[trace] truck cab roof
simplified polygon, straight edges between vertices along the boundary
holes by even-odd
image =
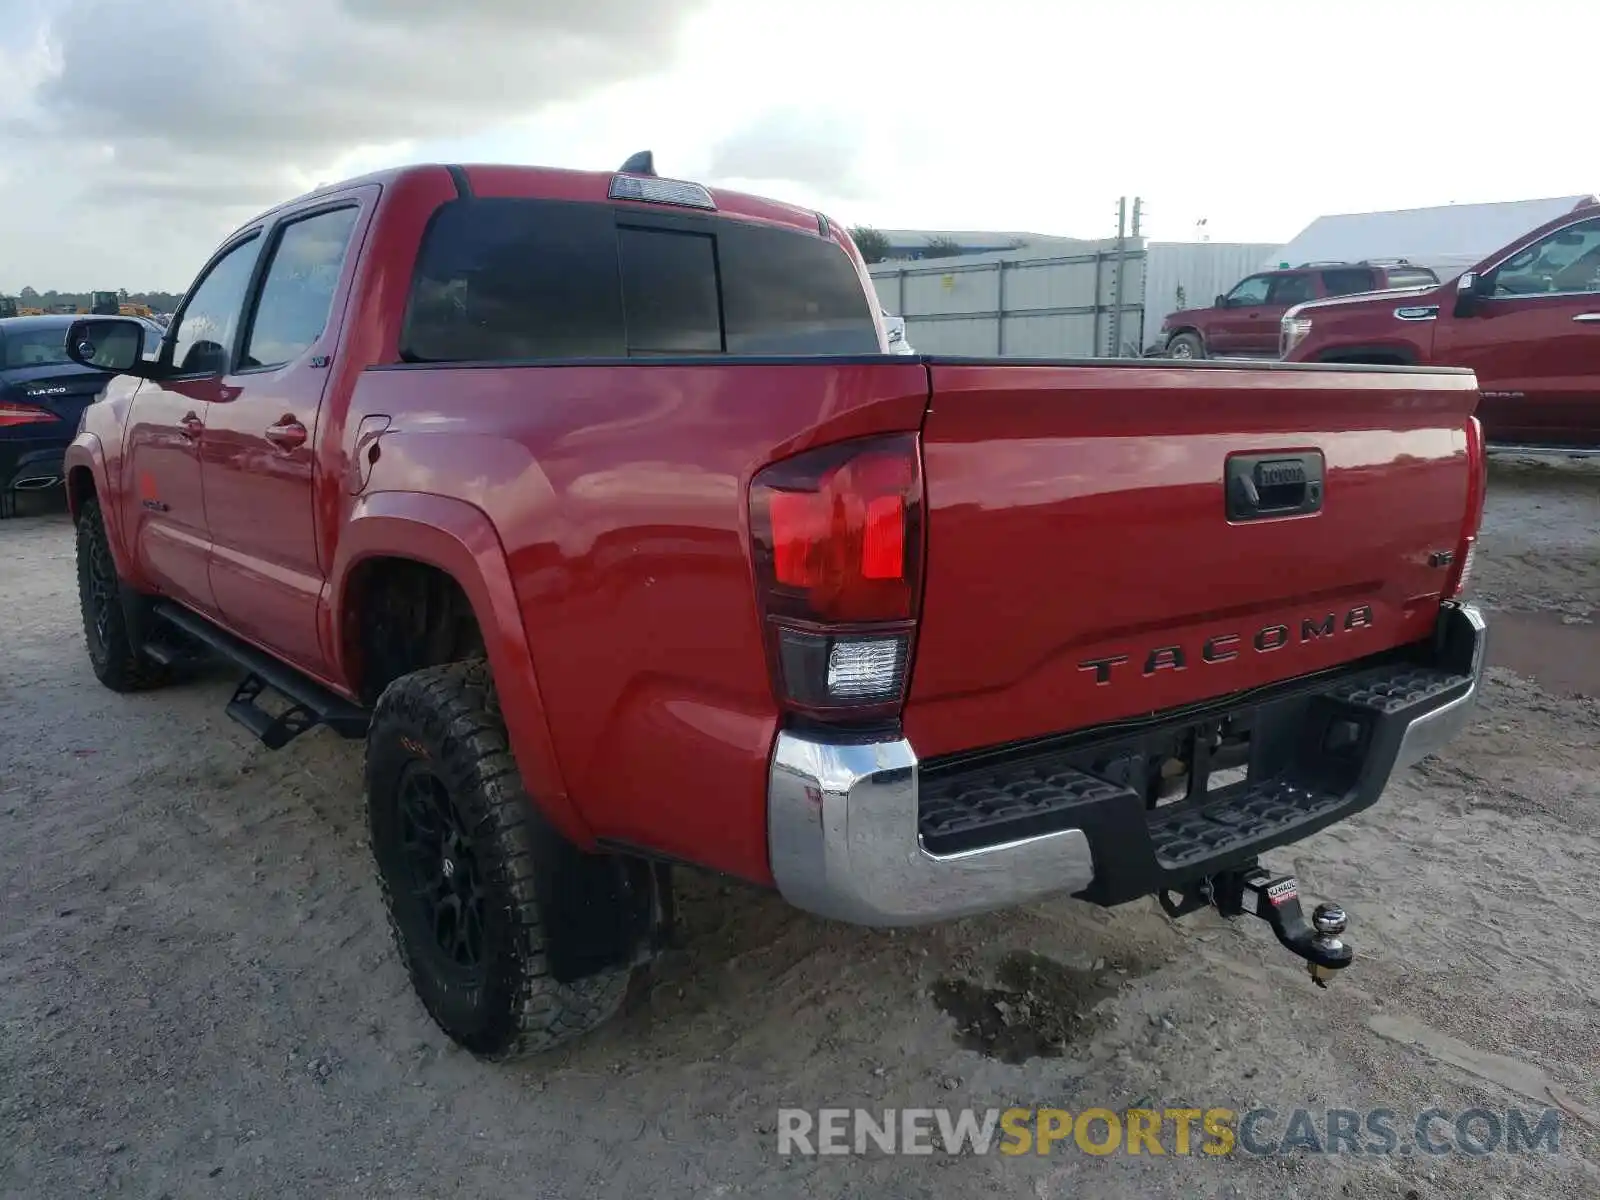
[[[385,169],[320,187],[271,208],[238,226],[238,233],[324,195],[332,195],[370,184],[385,186],[428,175],[446,175],[471,196],[483,198],[532,198],[595,202],[628,202],[612,192],[613,182],[626,171],[591,171],[528,165],[424,163]],[[836,226],[819,212],[750,194],[719,188],[703,188],[718,215],[830,235]],[[639,175],[634,178],[658,178]]]

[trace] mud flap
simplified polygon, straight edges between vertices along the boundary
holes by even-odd
[[[571,983],[616,966],[639,966],[656,955],[674,923],[670,866],[642,858],[605,852],[588,853],[578,849],[541,821],[536,839],[534,882],[544,929],[546,957],[552,977],[562,983]]]

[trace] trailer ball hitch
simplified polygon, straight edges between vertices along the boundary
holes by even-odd
[[[1295,875],[1274,875],[1256,862],[1206,878],[1184,889],[1176,898],[1165,892],[1159,894],[1160,904],[1175,919],[1210,904],[1228,918],[1251,914],[1267,921],[1280,943],[1307,962],[1311,979],[1324,989],[1335,972],[1351,964],[1354,950],[1341,939],[1349,921],[1341,906],[1331,903],[1318,904],[1308,924],[1303,913]]]
[[[1325,987],[1333,973],[1348,966],[1353,958],[1353,949],[1341,939],[1349,921],[1343,909],[1335,903],[1318,904],[1308,924],[1303,914],[1297,881],[1294,875],[1273,875],[1258,863],[1213,877],[1211,883],[1212,901],[1224,916],[1254,915],[1267,921],[1280,943],[1307,962],[1311,978],[1318,987]]]

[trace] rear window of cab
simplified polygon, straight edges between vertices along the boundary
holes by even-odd
[[[881,352],[871,306],[852,261],[838,244],[816,235],[722,218],[643,213],[606,204],[502,198],[452,200],[437,210],[425,234],[412,284],[401,339],[402,356],[412,362],[525,361],[682,355],[785,356],[875,354]]]

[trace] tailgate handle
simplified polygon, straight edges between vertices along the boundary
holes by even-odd
[[[1322,509],[1324,461],[1320,451],[1303,452],[1242,453],[1229,456],[1225,471],[1227,519],[1234,522],[1316,513]]]

